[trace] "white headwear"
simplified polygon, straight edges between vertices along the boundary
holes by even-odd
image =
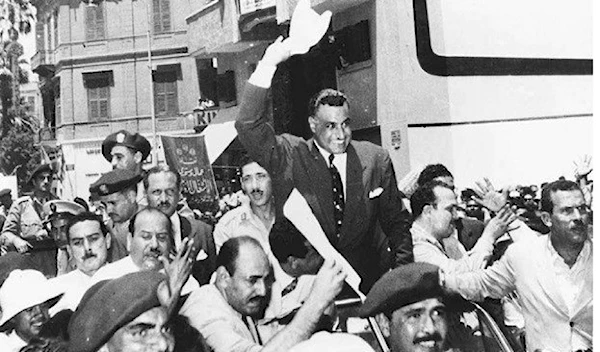
[[[24,270],[16,269],[11,272],[8,277],[0,288],[0,307],[2,310],[2,315],[0,319],[0,327],[23,310],[30,308],[60,296],[64,293],[64,290],[54,285],[40,272],[36,270]]]

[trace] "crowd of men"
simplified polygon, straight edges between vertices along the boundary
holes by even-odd
[[[374,318],[392,352],[471,350],[469,330],[460,315],[474,309],[467,300],[482,301],[516,351],[592,351],[592,288],[591,199],[585,196],[580,183],[564,180],[549,182],[542,190],[538,217],[548,232],[541,233],[516,216],[507,192],[496,191],[489,179],[477,185],[469,199],[476,203],[468,214],[485,210],[488,216],[462,216],[452,174],[443,164],[430,165],[419,172],[411,187],[399,187],[388,151],[371,143],[352,141],[349,97],[333,89],[322,90],[310,101],[308,121],[314,137],[308,140],[287,134],[276,135],[267,117],[268,90],[278,65],[293,55],[288,44],[280,38],[270,45],[247,83],[236,123],[238,136],[247,153],[240,165],[240,184],[248,200],[224,215],[214,227],[197,219],[182,197],[180,174],[165,164],[144,170],[142,166],[152,147],[142,135],[121,130],[105,138],[101,153],[114,168],[89,186],[93,202],[101,205],[102,213],[92,212],[87,202],[61,200],[51,193],[52,168],[41,164],[28,179],[32,192],[13,201],[9,192],[0,191],[3,215],[0,243],[7,251],[0,257],[0,352],[35,351],[105,352],[128,351],[213,351],[222,352],[329,350],[371,351],[372,347],[355,336],[337,332],[336,299],[354,294],[345,280],[351,273],[338,261],[324,257],[284,214],[284,205],[295,188],[306,200],[329,242],[361,277],[360,290],[367,296],[357,311],[358,316]]]

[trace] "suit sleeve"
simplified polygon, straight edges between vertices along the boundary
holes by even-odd
[[[410,228],[412,224],[411,215],[405,207],[401,199],[401,195],[397,187],[395,173],[389,155],[386,151],[383,162],[384,175],[383,173],[383,191],[381,195],[379,213],[379,219],[382,230],[388,238],[393,257],[393,263],[394,267],[404,264],[414,262],[412,237],[410,233]]]
[[[267,97],[268,89],[259,87],[247,82],[242,100],[239,113],[235,125],[238,135],[240,141],[248,152],[250,157],[270,172],[280,169],[280,165],[285,159],[285,149],[283,145],[283,141],[277,137],[273,127],[267,120]]]

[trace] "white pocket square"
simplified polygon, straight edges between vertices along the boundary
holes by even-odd
[[[201,249],[196,258],[197,261],[205,260],[208,256],[206,252],[202,249]]]
[[[372,199],[378,197],[383,192],[383,188],[379,187],[369,192],[369,198]]]

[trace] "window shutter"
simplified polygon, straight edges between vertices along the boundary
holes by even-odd
[[[161,4],[162,30],[163,32],[167,32],[171,30],[170,17],[170,1],[168,0],[160,0]]]

